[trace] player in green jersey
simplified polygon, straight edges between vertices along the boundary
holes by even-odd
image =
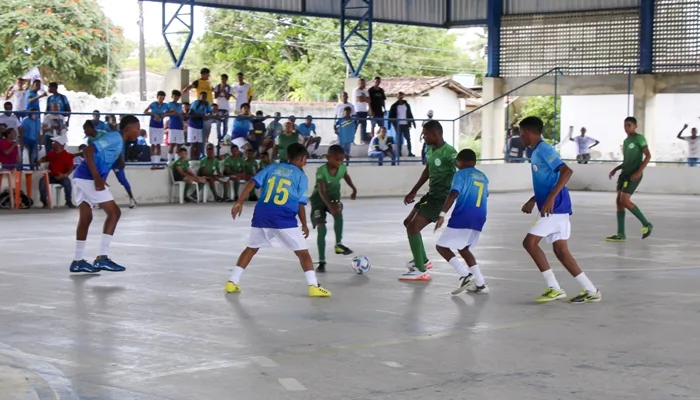
[[[242,156],[238,146],[234,144],[231,147],[231,152],[230,156],[226,157],[224,161],[224,169],[223,176],[229,178],[233,183],[234,201],[238,200],[239,189],[241,180],[245,181],[245,160]],[[225,185],[225,192],[224,197],[229,199],[228,190],[228,185]]]
[[[246,182],[253,178],[254,176],[261,168],[259,168],[258,162],[255,158],[255,151],[251,148],[246,149],[246,157],[243,164],[244,170],[244,178]],[[258,201],[258,198],[254,191],[252,191],[249,196],[249,201]]]
[[[326,224],[326,217],[329,212],[334,220],[335,241],[335,254],[350,255],[353,251],[342,244],[343,220],[340,187],[341,189],[341,179],[345,181],[352,190],[351,199],[356,200],[357,190],[347,172],[347,166],[343,164],[345,157],[345,150],[337,144],[329,147],[327,154],[327,163],[318,168],[316,172],[316,185],[310,198],[311,206],[311,218],[313,227],[318,229],[317,242],[319,257],[319,265],[315,271],[320,272],[325,272],[326,261],[325,257],[326,235],[327,231]]]
[[[218,182],[221,174],[220,163],[219,159],[215,156],[213,144],[208,144],[206,148],[206,157],[201,160],[198,172],[198,176],[199,176],[205,179],[217,202],[224,202],[223,198],[216,192],[216,182]]]
[[[428,260],[420,231],[428,225],[437,221],[441,215],[443,206],[449,194],[456,168],[456,159],[457,153],[455,149],[444,141],[442,125],[437,121],[430,120],[423,127],[424,142],[428,145],[427,156],[427,165],[411,192],[405,196],[404,204],[408,205],[414,202],[418,191],[429,180],[429,189],[427,194],[422,197],[404,221],[413,258],[408,264],[409,271],[399,277],[399,280],[422,281],[427,281],[431,279],[426,269],[432,268],[432,264]]]
[[[607,238],[606,241],[615,242],[623,242],[626,240],[625,227],[625,209],[629,210],[642,224],[643,239],[649,237],[653,230],[653,226],[645,217],[640,209],[631,201],[631,197],[642,180],[643,175],[643,171],[649,162],[651,157],[646,140],[644,136],[636,132],[637,124],[637,120],[633,117],[626,118],[624,126],[627,137],[624,141],[623,146],[623,163],[612,170],[608,176],[611,180],[619,169],[621,171],[617,184],[617,233]]]

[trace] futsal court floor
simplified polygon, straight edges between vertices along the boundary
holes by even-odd
[[[182,400],[355,399],[490,399],[700,399],[700,277],[698,225],[699,197],[635,195],[634,199],[656,227],[652,237],[642,242],[638,222],[628,214],[628,243],[606,243],[602,238],[615,232],[614,193],[575,193],[571,251],[603,294],[602,303],[575,305],[559,302],[537,306],[532,300],[544,290],[543,279],[520,244],[534,219],[519,212],[530,193],[491,194],[487,225],[475,252],[492,292],[487,295],[449,295],[458,280],[451,267],[437,257],[432,227],[423,234],[434,267],[431,283],[407,283],[396,281],[410,255],[402,223],[409,210],[399,198],[345,201],[345,244],[374,263],[367,277],[352,274],[347,257],[330,255],[327,274],[319,275],[320,282],[334,293],[330,299],[308,299],[305,280],[295,257],[282,249],[262,250],[243,276],[241,294],[224,294],[223,287],[240,251],[246,244],[252,205],[245,209],[242,221],[230,220],[230,203],[126,208],[112,244],[112,258],[129,268],[125,273],[96,276],[71,276],[67,268],[73,256],[76,212],[65,210],[0,213],[0,399]],[[570,297],[580,289],[546,248],[555,271]],[[95,257],[104,215],[97,209],[86,254]],[[308,241],[316,259],[314,231]],[[329,227],[328,242],[333,241],[333,230]]]

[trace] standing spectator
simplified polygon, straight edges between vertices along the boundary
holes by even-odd
[[[29,115],[23,120],[21,125],[23,144],[25,149],[27,149],[28,153],[30,167],[33,171],[38,158],[38,140],[41,129],[41,124],[38,113],[32,113],[32,111],[38,112],[38,109],[30,109]]]
[[[47,94],[41,90],[41,81],[37,79],[32,83],[27,95],[27,109],[35,108],[40,110],[40,99],[47,96]]]
[[[311,153],[311,158],[320,158],[317,154],[321,141],[321,137],[317,135],[316,128],[311,115],[308,115],[305,122],[298,125],[297,130],[302,137],[302,144],[307,148],[311,145],[315,145]]]
[[[15,130],[5,128],[4,130],[0,130],[0,165],[2,169],[10,170],[14,170],[17,168],[14,166],[21,163],[19,159],[20,151],[19,145],[17,142],[17,134]]]
[[[249,143],[249,137],[253,128],[253,117],[250,113],[250,107],[248,103],[242,104],[240,109],[234,117],[231,139],[233,144],[235,144],[242,149]]]
[[[221,174],[220,163],[219,159],[215,155],[214,146],[211,144],[207,144],[206,149],[206,157],[200,160],[200,165],[198,173],[199,176],[205,179],[208,184],[211,191],[215,197],[215,201],[219,202],[223,201],[222,197],[216,192],[216,182],[218,182]]]
[[[13,98],[14,107],[13,107],[19,117],[21,118],[25,117],[25,112],[27,109],[27,97],[29,86],[29,81],[26,81],[24,78],[20,77],[15,84],[11,85],[7,90],[5,94],[5,98],[8,99]]]
[[[248,104],[249,108],[252,103],[253,97],[253,90],[251,84],[244,81],[244,75],[241,71],[237,75],[238,82],[233,86],[233,90],[235,94],[236,103],[235,104],[235,114],[241,113],[244,104]]]
[[[205,119],[209,118],[213,110],[211,104],[206,100],[207,96],[206,92],[201,92],[198,100],[193,103],[189,109],[188,120],[187,119],[188,125],[187,140],[191,146],[191,160],[199,160],[201,153],[201,147],[203,139],[202,133],[203,131]]]
[[[374,135],[376,126],[380,127],[385,126],[384,123],[386,96],[384,90],[380,87],[381,81],[381,77],[375,77],[373,86],[368,91],[370,99],[370,111],[372,118],[372,136],[367,138],[367,143]],[[363,138],[363,144],[365,141]]]
[[[42,130],[44,137],[43,145],[48,149],[52,146],[51,138],[62,134],[67,125],[64,118],[60,113],[60,105],[57,103],[52,103],[50,109],[53,113],[45,116],[42,125]]]
[[[105,117],[106,123],[107,131],[112,132],[119,132],[119,126],[115,115],[109,115]]]
[[[48,91],[51,95],[47,97],[47,101],[46,112],[55,112],[52,104],[58,104],[58,110],[66,119],[65,126],[69,126],[71,115],[70,116],[71,110],[70,104],[66,96],[58,92],[58,83],[56,82],[49,83]]]
[[[93,117],[92,121],[96,131],[101,131],[108,132],[112,131],[112,128],[108,123],[101,120],[101,115],[99,110],[94,110],[93,113]],[[55,149],[55,140],[53,146]]]
[[[227,83],[229,78],[227,74],[221,74],[221,83],[214,88],[214,92],[216,99],[216,103],[218,106],[218,111],[217,116],[220,118],[216,120],[218,145],[221,145],[223,139],[228,133],[228,125],[230,113],[230,99],[233,93],[231,85]]]
[[[697,166],[700,155],[700,139],[697,135],[697,130],[695,127],[691,128],[691,135],[688,137],[682,137],[683,132],[688,128],[688,124],[685,124],[681,131],[678,133],[677,138],[686,141],[688,144],[689,151],[688,154],[688,164],[691,168]]]
[[[527,148],[521,138],[520,135],[519,127],[513,127],[511,130],[511,134],[506,144],[507,148],[506,155],[506,161],[509,163],[524,163],[524,154]]]
[[[164,120],[167,116],[171,115],[169,105],[165,101],[166,93],[163,91],[157,91],[157,100],[151,103],[144,111],[145,114],[150,116],[149,129],[149,135],[151,143],[151,169],[155,169],[162,168],[158,165],[161,161],[161,146],[164,142]]]
[[[427,145],[424,140],[422,131],[421,134],[419,138],[419,141],[423,141],[421,154],[422,164],[425,165],[427,164]],[[422,122],[422,127],[424,127],[429,121],[433,119],[434,114],[433,110],[429,110],[427,113],[427,119]]]
[[[289,121],[284,124],[285,130],[283,134],[278,136],[276,140],[276,143],[273,149],[272,156],[273,161],[278,155],[280,162],[286,162],[287,158],[287,149],[291,144],[296,143],[300,143],[300,136],[293,123]]]
[[[169,146],[167,162],[175,161],[177,158],[175,151],[185,143],[183,116],[183,104],[179,103],[181,96],[181,92],[177,90],[173,90],[171,94],[171,101],[168,105],[170,112],[170,116],[168,120],[169,140]]]
[[[357,124],[360,126],[360,136],[363,143],[369,142],[367,135],[367,120],[370,103],[370,97],[369,92],[366,88],[366,80],[360,77],[358,88],[354,89],[353,96],[355,102],[354,109],[356,113]],[[344,108],[342,117],[338,117],[341,119],[345,117],[345,110]]]
[[[276,138],[284,132],[284,126],[281,122],[281,113],[277,111],[274,115],[273,121],[268,124],[267,129],[266,137],[263,141],[263,152],[268,150],[272,148],[276,142]]]
[[[77,208],[72,202],[72,184],[70,176],[74,168],[73,155],[64,149],[68,139],[64,136],[53,137],[52,150],[47,153],[45,157],[41,158],[38,163],[48,162],[49,174],[49,184],[60,184],[63,188],[65,196],[65,200],[67,208]],[[44,208],[48,207],[46,187],[46,177],[41,177],[39,184],[40,198]]]
[[[336,119],[340,119],[344,117],[346,107],[351,107],[351,116],[355,117],[355,108],[353,104],[348,101],[348,96],[347,92],[343,92],[341,98],[341,102],[336,105],[335,114]]]
[[[252,146],[253,153],[260,154],[266,130],[265,121],[269,116],[264,116],[262,111],[258,110],[256,113],[256,117],[253,119],[252,126],[252,136],[249,140]]]
[[[575,137],[571,137],[573,130],[573,125],[570,128],[570,140],[577,144],[577,162],[580,164],[587,164],[590,159],[590,149],[594,147],[599,144],[599,141],[593,138],[586,136],[586,128],[582,127],[580,131],[580,136]]]
[[[391,107],[389,113],[389,122],[393,125],[398,138],[398,153],[401,154],[404,140],[406,141],[408,150],[408,157],[416,157],[412,152],[412,147],[410,135],[410,127],[416,128],[414,118],[409,103],[404,98],[404,92],[398,92],[398,99]]]
[[[384,157],[387,156],[392,159],[391,165],[396,165],[396,152],[393,147],[393,142],[392,138],[386,135],[386,128],[382,127],[381,126],[377,134],[370,143],[368,150],[368,156],[371,158],[378,158],[378,165],[382,167]]]
[[[348,165],[350,160],[352,145],[353,144],[357,128],[356,122],[351,115],[351,107],[345,107],[345,114],[343,118],[336,121],[338,136],[338,144],[345,150],[346,165]]]
[[[22,134],[19,130],[21,124],[19,118],[17,114],[13,112],[13,104],[8,101],[4,103],[4,113],[0,114],[0,124],[4,124],[7,129],[15,130],[20,136]]]
[[[210,70],[207,68],[202,68],[200,71],[200,78],[196,80],[182,89],[181,93],[188,93],[191,89],[196,89],[197,96],[198,100],[203,92],[207,95],[205,99],[210,105],[213,104],[213,92],[210,80]]]

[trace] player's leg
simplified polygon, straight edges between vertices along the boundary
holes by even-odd
[[[566,298],[566,294],[558,282],[548,262],[545,254],[539,246],[540,241],[544,238],[553,235],[561,234],[562,225],[555,215],[551,215],[546,217],[539,217],[526,236],[523,241],[523,246],[533,260],[540,271],[548,286],[541,296],[534,300],[539,303],[543,303]]]
[[[623,242],[626,240],[625,227],[625,209],[624,205],[622,201],[622,192],[621,190],[624,184],[621,178],[618,182],[618,189],[616,197],[616,208],[617,228],[617,232],[613,235],[606,238],[606,241],[613,242]]]
[[[334,221],[335,245],[335,254],[342,255],[350,255],[354,252],[342,243],[343,235],[344,220],[343,213],[343,203],[337,202],[338,206],[340,207],[340,211],[337,215],[333,216]]]
[[[471,246],[477,245],[475,242],[459,250],[460,254],[467,264],[469,269],[470,274],[474,277],[474,281],[466,283],[466,289],[471,292],[484,294],[489,293],[489,288],[485,281],[485,279],[475,258],[471,251]],[[478,238],[478,232],[472,230],[469,235],[477,235]]]
[[[620,197],[620,201],[623,207],[628,210],[639,220],[642,225],[642,234],[643,232],[642,240],[650,236],[653,230],[653,225],[646,218],[640,209],[631,201],[631,197],[641,181],[641,177],[640,180],[636,181],[629,180],[623,189]]]
[[[70,272],[77,273],[83,272],[92,273],[98,272],[100,270],[94,268],[93,265],[85,260],[85,253],[86,241],[90,225],[92,221],[92,205],[81,200],[79,192],[76,200],[79,202],[79,219],[76,231],[76,242],[74,259],[70,267]]]
[[[253,248],[249,246],[241,253],[238,259],[230,277],[225,286],[225,291],[229,293],[239,292],[240,290],[239,284],[244,271],[250,263],[257,252],[258,252],[259,248]]]
[[[124,267],[112,261],[109,257],[109,248],[118,222],[121,216],[121,211],[119,207],[108,192],[108,187],[104,191],[98,192],[105,200],[98,203],[107,216],[104,223],[100,244],[100,250],[98,256],[93,264],[96,269],[113,272],[120,272],[125,271]],[[110,198],[110,200],[105,199]]]
[[[325,252],[326,248],[326,238],[327,230],[326,221],[327,209],[322,205],[316,205],[312,204],[311,217],[312,226],[317,230],[317,246],[319,257],[319,262],[316,271],[324,274],[326,265],[326,256]]]
[[[555,254],[558,259],[567,270],[579,283],[582,286],[583,290],[579,295],[570,299],[571,303],[599,302],[602,297],[600,291],[595,287],[587,276],[579,267],[572,254],[570,253],[567,240],[558,240],[553,242],[553,249]]]
[[[430,280],[430,276],[426,271],[427,257],[422,238],[421,231],[428,225],[433,222],[432,218],[424,212],[423,207],[425,207],[429,201],[423,197],[416,208],[415,215],[412,210],[413,216],[406,226],[406,230],[411,251],[413,258],[413,265],[408,272],[399,277],[400,280],[417,280],[426,281]]]
[[[318,282],[314,268],[312,259],[307,247],[306,239],[299,228],[289,228],[285,229],[272,229],[268,230],[269,237],[273,237],[282,244],[282,246],[293,251],[297,256],[300,262],[301,267],[304,272],[307,283],[309,287],[308,292],[309,297],[327,297],[331,296],[331,292],[321,286]]]

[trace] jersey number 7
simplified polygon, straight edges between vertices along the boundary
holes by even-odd
[[[480,207],[481,205],[482,198],[484,189],[484,183],[482,182],[474,182],[474,184],[478,189],[478,191],[476,203],[476,207]]]

